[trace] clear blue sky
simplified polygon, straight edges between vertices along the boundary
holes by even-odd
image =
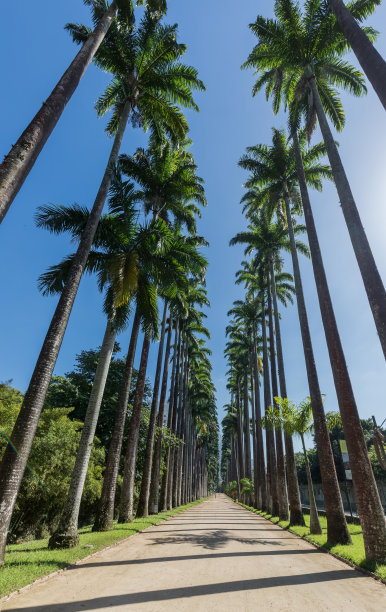
[[[202,112],[188,114],[199,174],[205,178],[208,203],[198,230],[210,241],[207,287],[212,305],[207,321],[211,334],[210,348],[213,352],[213,378],[216,386],[220,419],[223,405],[227,399],[224,356],[226,311],[243,293],[233,282],[242,257],[242,248],[228,246],[229,239],[246,225],[239,205],[245,173],[236,166],[246,146],[270,141],[272,126],[285,127],[284,117],[274,117],[264,95],[251,98],[252,74],[239,69],[255,42],[247,27],[257,14],[271,15],[273,2],[267,0],[235,2],[230,0],[170,0],[167,21],[179,24],[179,39],[188,45],[186,61],[196,66],[208,90],[196,97]],[[90,66],[0,230],[1,299],[0,304],[0,381],[12,379],[15,387],[25,391],[56,302],[55,298],[43,298],[37,290],[36,279],[47,266],[56,262],[73,248],[66,237],[55,237],[34,227],[33,215],[38,205],[50,202],[92,205],[111,145],[104,133],[105,122],[97,119],[92,106],[108,81],[107,76]],[[88,10],[80,0],[61,2],[20,0],[16,6],[10,2],[3,8],[0,29],[1,65],[0,128],[0,153],[5,154],[37,110],[73,57],[76,49],[62,26],[69,21],[90,23]],[[334,187],[328,184],[322,194],[311,194],[328,278],[359,410],[362,418],[375,414],[381,421],[386,416],[383,388],[385,366],[364,290]],[[347,119],[346,129],[338,136],[341,153],[370,243],[382,275],[386,273],[386,171],[385,137],[386,131],[386,114],[371,89],[366,98],[358,99],[343,96]],[[77,352],[100,345],[104,328],[101,300],[93,278],[84,278],[82,282],[55,371],[59,375],[72,369]],[[326,410],[338,409],[310,263],[303,259],[301,264],[321,389],[326,395]],[[303,399],[308,393],[296,306],[283,311],[282,326],[289,397],[295,401]],[[122,151],[131,153],[145,141],[141,131],[128,127]],[[386,30],[386,8],[384,4],[370,21],[381,30]],[[386,56],[386,33],[381,33],[376,47]],[[119,339],[125,351],[129,338],[127,332]],[[152,349],[150,376],[154,367],[156,350]]]

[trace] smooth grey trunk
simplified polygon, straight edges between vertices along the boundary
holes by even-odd
[[[325,114],[314,77],[309,79],[320,127],[325,144],[341,206],[367,295],[384,355],[386,359],[386,292],[361,221],[357,207],[336,145]]]
[[[158,419],[157,423],[158,429],[158,434],[154,450],[150,488],[149,505],[149,510],[150,514],[157,514],[159,506],[160,471],[162,454],[162,441],[163,439],[162,430],[164,423],[165,402],[166,398],[169,365],[172,330],[172,319],[170,316],[169,323],[169,327],[165,352],[164,365],[159,406]]]
[[[182,379],[182,389],[181,412],[181,423],[179,431],[179,437],[182,441],[178,449],[177,462],[176,494],[176,505],[181,506],[182,488],[183,472],[185,452],[185,443],[186,439],[185,435],[186,419],[187,391],[188,365],[188,351],[186,350],[185,364]]]
[[[253,366],[254,364],[255,390],[255,409],[256,421],[257,443],[259,466],[259,480],[260,500],[259,500],[261,509],[267,510],[267,492],[265,468],[263,439],[261,423],[261,408],[259,375],[257,355],[257,348],[256,329],[254,325],[253,332],[254,356]]]
[[[342,0],[328,0],[330,6],[342,31],[350,45],[357,58],[359,63],[373,87],[386,111],[386,62],[375,48],[365,33],[347,8]]]
[[[106,531],[113,528],[114,508],[117,480],[120,462],[121,452],[132,378],[134,361],[138,337],[140,322],[140,316],[136,310],[133,322],[130,341],[126,359],[125,367],[120,388],[113,432],[109,447],[101,495],[99,502],[95,520],[93,527],[93,531]]]
[[[146,379],[146,373],[150,343],[150,337],[145,335],[143,343],[137,381],[135,396],[128,434],[128,438],[125,459],[121,496],[120,500],[118,522],[125,523],[132,521],[133,517],[134,495],[135,473],[138,445],[140,422],[144,391]]]
[[[277,466],[276,461],[275,443],[273,429],[267,426],[266,431],[267,468],[268,477],[269,493],[268,497],[270,509],[270,513],[274,516],[279,516],[279,510],[278,487]],[[264,295],[262,297],[262,324],[263,346],[263,358],[264,380],[264,397],[265,413],[266,415],[271,404],[270,381],[268,359],[267,339],[265,314]]]
[[[330,360],[344,431],[349,453],[355,496],[362,528],[367,559],[374,561],[380,561],[386,557],[386,529],[384,513],[368,454],[367,448],[346,362],[335,317],[314,220],[306,182],[300,148],[297,135],[294,131],[293,136],[296,158],[297,169],[312,261],[319,302]]]
[[[117,3],[113,1],[94,30],[82,47],[47,99],[43,103],[41,108],[5,157],[0,167],[0,224],[4,218],[18,192],[22,186],[46,142],[56,125],[67,104],[77,87],[85,71],[103,40],[117,12]]]
[[[97,424],[114,346],[116,335],[116,331],[110,318],[108,319],[101,349],[99,354],[96,372],[88,404],[81,436],[69,489],[58,527],[49,540],[49,548],[69,548],[75,546],[79,543],[78,522],[80,505],[90,457]]]
[[[297,525],[304,526],[305,522],[303,517],[296,465],[295,456],[293,445],[292,436],[284,430],[284,438],[286,454],[286,461],[288,485],[289,502],[290,512],[290,525]],[[288,398],[287,393],[281,335],[280,323],[278,305],[277,301],[276,286],[274,275],[273,262],[270,263],[271,271],[272,293],[274,311],[277,355],[280,393],[282,398]]]
[[[179,391],[178,398],[178,404],[176,428],[176,436],[180,441],[182,437],[183,411],[183,397],[184,389],[185,371],[187,360],[187,348],[184,341],[182,351],[181,364],[178,387]],[[180,504],[178,502],[179,470],[182,446],[180,442],[178,446],[174,449],[173,458],[173,484],[171,496],[172,503],[172,507],[176,507]]]
[[[309,494],[310,510],[310,534],[322,534],[322,529],[319,518],[315,499],[308,457],[304,441],[304,437],[301,433],[301,439],[306,468],[307,480]]]
[[[177,359],[173,395],[173,408],[171,428],[172,433],[177,434],[178,403],[179,388],[180,376],[180,366],[182,347],[181,348],[182,336],[182,331],[180,328],[179,336],[177,354]],[[172,509],[173,482],[174,476],[174,471],[175,455],[176,449],[171,446],[170,451],[168,466],[167,496],[167,508],[168,510]]]
[[[0,566],[3,562],[7,534],[14,506],[26,465],[49,385],[80,282],[108,192],[111,182],[111,169],[116,161],[131,108],[128,101],[122,110],[119,126],[114,141],[104,175],[82,236],[65,284],[46,336],[11,436],[12,443],[18,449],[18,456],[8,444],[3,457],[0,469]]]
[[[289,521],[289,516],[287,488],[284,459],[284,454],[282,434],[282,429],[278,425],[275,429],[276,453],[278,488],[279,516],[280,520]],[[269,316],[270,344],[271,377],[272,391],[272,404],[274,407],[274,398],[278,396],[278,390],[276,366],[275,344],[272,305],[272,300],[271,289],[272,285],[275,281],[271,278],[271,272],[268,267],[267,274],[268,312]]]
[[[178,345],[178,340],[179,332],[178,334],[179,323],[177,318],[176,321],[176,325],[174,346],[173,353],[173,361],[171,381],[169,396],[169,403],[167,425],[169,430],[171,431],[172,427],[174,412],[174,391],[177,359]],[[170,464],[171,449],[169,445],[166,452],[165,469],[162,481],[160,497],[160,502],[162,511],[166,511],[168,502],[168,488]]]
[[[252,400],[251,404],[252,418],[251,417],[252,425],[252,438],[253,460],[253,482],[254,488],[253,505],[256,509],[260,507],[259,500],[259,461],[257,443],[256,416],[256,402],[255,398],[256,388],[254,382],[253,357],[253,352],[250,359],[250,372],[251,390]]]
[[[150,488],[150,481],[152,465],[153,451],[158,404],[158,397],[160,384],[163,353],[167,314],[168,308],[167,300],[165,300],[158,353],[153,391],[147,439],[145,454],[145,458],[142,477],[141,486],[136,516],[141,517],[148,517],[148,508]]]
[[[340,490],[338,482],[329,434],[326,422],[315,362],[309,326],[297,253],[288,193],[284,197],[285,202],[286,214],[289,233],[299,319],[311,402],[313,415],[316,443],[320,467],[327,522],[327,531],[328,541],[332,543],[351,543],[351,539],[346,522]]]
[[[240,480],[246,476],[244,460],[243,444],[242,439],[242,433],[243,429],[241,408],[240,401],[240,397],[239,384],[236,394],[236,400],[237,422],[237,434],[238,452],[238,456],[239,472]]]
[[[244,433],[245,455],[245,474],[250,481],[251,477],[251,457],[250,434],[250,424],[249,407],[248,384],[248,371],[245,372],[244,379],[244,395],[243,399],[244,415]]]

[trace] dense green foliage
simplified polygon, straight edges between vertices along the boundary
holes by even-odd
[[[47,405],[43,411],[28,463],[35,476],[27,469],[24,476],[10,531],[11,539],[21,537],[42,537],[55,526],[65,498],[74,465],[76,450],[79,443],[82,425],[81,421],[69,418],[73,407],[52,407]],[[81,512],[81,523],[89,521],[95,509],[95,505],[100,495],[105,452],[100,442],[97,438],[93,446],[84,491]],[[19,411],[23,396],[21,392],[13,388],[8,384],[0,384],[0,422],[7,436],[11,435],[13,424]],[[4,451],[6,444],[4,436],[0,440],[0,456]]]

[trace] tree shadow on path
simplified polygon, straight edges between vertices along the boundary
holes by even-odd
[[[268,540],[253,538],[248,538],[236,537],[230,534],[228,530],[213,530],[208,533],[197,534],[185,533],[168,536],[162,536],[158,538],[153,538],[151,543],[147,545],[180,544],[188,543],[194,546],[201,547],[205,549],[215,550],[223,547],[229,542],[237,542],[241,544],[256,545],[267,545],[282,546],[279,542],[275,542],[270,539]]]
[[[226,582],[157,590],[99,597],[92,599],[75,601],[66,603],[49,604],[41,606],[31,606],[20,608],[14,608],[12,612],[77,612],[81,610],[95,610],[117,606],[127,606],[145,603],[190,598],[209,595],[279,587],[292,586],[357,578],[366,578],[351,569],[338,570],[297,575],[291,575]]]

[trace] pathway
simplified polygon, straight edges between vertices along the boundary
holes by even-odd
[[[181,611],[263,611],[271,609],[283,611],[326,611],[343,612],[359,610],[369,612],[386,610],[386,591],[384,585],[360,573],[325,553],[320,552],[305,541],[236,505],[223,495],[217,495],[216,499],[212,498],[107,550],[98,552],[75,567],[32,587],[3,604],[3,610],[34,612],[60,612],[91,611],[107,609],[116,611],[131,610],[136,612]]]

